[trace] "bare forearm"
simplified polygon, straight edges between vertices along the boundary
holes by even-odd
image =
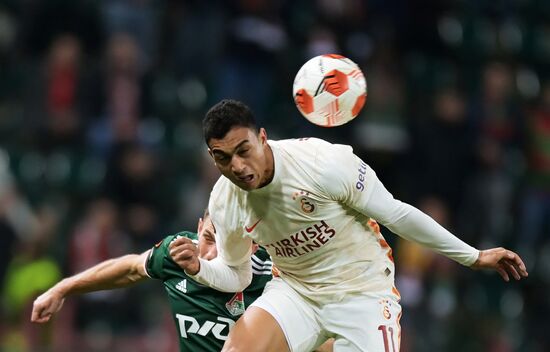
[[[118,258],[105,261],[94,266],[78,274],[63,280],[38,297],[33,304],[33,309],[31,315],[31,321],[38,323],[44,323],[50,320],[50,318],[62,308],[65,298],[70,295],[90,292],[94,291],[124,287],[142,280],[148,277],[143,264],[149,252],[148,250],[140,255],[128,255]]]
[[[138,269],[136,264],[140,259],[140,255],[127,255],[122,257],[105,261],[94,266],[78,274],[63,280],[56,285],[56,289],[60,290],[65,296],[84,293],[101,290],[105,290],[126,287],[140,281],[145,279],[146,275]]]

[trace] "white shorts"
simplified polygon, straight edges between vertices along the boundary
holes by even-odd
[[[291,352],[309,352],[313,350],[330,337],[335,337],[334,352],[352,351],[363,352],[399,352],[400,330],[399,320],[401,316],[401,307],[398,302],[398,295],[389,291],[385,292],[351,294],[339,302],[319,306],[305,299],[294,290],[280,278],[274,278],[266,286],[263,294],[252,305],[263,309],[271,314],[279,324],[285,335]]]

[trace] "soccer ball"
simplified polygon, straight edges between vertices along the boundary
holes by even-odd
[[[332,127],[344,124],[356,117],[364,106],[367,95],[367,87],[365,78],[360,68],[351,60],[343,56],[335,54],[328,54],[314,57],[305,63],[298,72],[293,83],[293,94],[296,105],[304,117],[314,124],[325,127]]]

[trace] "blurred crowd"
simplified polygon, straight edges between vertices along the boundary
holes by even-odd
[[[161,285],[153,282],[132,289],[96,293],[68,300],[55,322],[42,327],[28,323],[33,299],[61,278],[117,255],[144,252],[165,235],[182,230],[194,230],[218,175],[207,155],[201,132],[201,118],[208,107],[222,98],[239,98],[251,106],[272,139],[313,136],[354,145],[354,151],[372,166],[395,197],[419,207],[467,242],[480,248],[505,245],[524,257],[531,276],[521,283],[503,283],[498,276],[471,271],[384,231],[396,257],[397,285],[403,298],[402,351],[550,351],[550,75],[550,2],[542,0],[293,0],[1,0],[0,9],[0,352],[76,351],[177,351],[176,334]],[[311,56],[336,52],[352,58],[363,69],[368,83],[368,103],[358,118],[343,127],[326,129],[314,126],[301,117],[292,100],[292,81],[300,66]]]

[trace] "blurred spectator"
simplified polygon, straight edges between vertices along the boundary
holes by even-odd
[[[108,199],[97,199],[90,204],[85,215],[76,226],[69,243],[69,273],[75,274],[98,262],[122,255],[132,250],[130,238],[120,228],[119,210],[113,202]],[[121,303],[129,301],[129,292],[122,290],[115,291],[98,291],[81,297],[76,302],[75,322],[78,330],[85,336],[93,336],[93,340],[87,338],[85,348],[100,348],[105,349],[114,344],[113,337],[114,332],[121,332],[138,322],[137,310]],[[108,317],[115,316],[114,320]]]
[[[437,342],[424,335],[410,320],[423,319],[434,321],[439,319],[438,324],[444,324],[447,316],[452,314],[455,308],[452,302],[454,293],[450,284],[453,279],[455,267],[447,258],[439,256],[419,245],[399,238],[396,245],[396,283],[401,295],[401,303],[410,316],[405,315],[403,323],[409,328],[403,330],[403,351],[428,350],[447,350],[446,342],[441,337]],[[435,196],[427,196],[419,200],[418,207],[445,227],[450,229],[450,215],[449,210],[443,199]]]
[[[89,135],[93,147],[102,154],[109,154],[111,146],[121,143],[133,142],[137,140],[138,124],[142,114],[142,103],[146,100],[143,93],[144,87],[143,81],[145,69],[140,59],[142,53],[134,38],[126,33],[115,33],[108,41],[105,54],[105,61],[102,74],[104,95],[104,114],[93,124]]]
[[[338,45],[336,36],[329,28],[316,26],[310,31],[306,51],[306,57],[304,58],[306,61],[316,56],[321,55],[328,53],[339,53],[340,49]]]
[[[17,16],[18,23],[17,48],[29,57],[33,57],[45,51],[52,41],[62,33],[70,33],[83,42],[87,52],[97,53],[97,49],[101,46],[102,37],[101,24],[101,19],[97,2],[91,1],[58,0],[52,1],[35,0],[31,1],[8,1],[3,2],[4,7],[11,9]]]
[[[535,248],[542,243],[550,243],[550,144],[550,83],[547,83],[542,90],[539,102],[527,115],[527,137],[525,153],[527,161],[527,171],[525,188],[521,202],[518,246],[526,250]]]
[[[33,121],[38,129],[36,135],[38,146],[47,151],[57,148],[74,148],[79,146],[81,141],[81,132],[83,127],[82,110],[85,106],[83,100],[85,83],[81,63],[81,57],[82,53],[81,44],[78,38],[70,34],[65,34],[57,37],[52,41],[43,67],[38,77],[32,77],[33,83],[27,111],[30,121]]]
[[[115,37],[121,33],[126,33],[134,40],[139,49],[139,61],[141,66],[148,66],[152,60],[157,47],[155,39],[155,32],[158,28],[155,16],[155,1],[147,0],[113,0],[100,3],[103,13],[105,30],[107,37]]]
[[[401,81],[397,72],[391,72],[388,68],[381,65],[371,65],[369,69],[367,78],[369,87],[373,87],[372,92],[369,91],[367,100],[369,104],[366,108],[366,118],[362,119],[355,134],[356,144],[373,153],[381,153],[398,154],[403,153],[409,145],[409,137],[406,128],[406,120],[403,112],[404,100],[405,98]]]
[[[414,169],[417,174],[413,179],[418,183],[410,185],[416,189],[417,195],[432,194],[446,200],[451,212],[455,212],[462,199],[464,184],[466,177],[472,169],[474,143],[475,139],[466,121],[464,97],[454,89],[446,89],[436,93],[432,118],[418,123],[413,132],[413,151],[414,157],[412,161]]]
[[[106,89],[107,97],[107,113],[110,117],[116,141],[130,141],[135,139],[137,121],[140,116],[140,89],[141,91],[140,80],[142,69],[139,59],[139,48],[136,44],[133,38],[125,34],[116,34],[110,40],[107,48],[106,81],[107,85]]]
[[[121,143],[114,148],[108,166],[108,170],[105,181],[104,188],[104,193],[109,197],[113,199],[122,207],[126,207],[136,204],[143,204],[154,207],[161,205],[163,198],[161,172],[159,168],[160,159],[156,158],[152,152],[134,143]]]
[[[214,101],[224,98],[230,98],[239,99],[247,102],[255,112],[259,125],[265,125],[274,88],[278,68],[277,61],[278,54],[287,44],[288,39],[285,29],[282,25],[280,17],[280,10],[277,3],[264,0],[257,1],[238,1],[235,7],[237,14],[228,27],[228,44],[226,48],[226,53],[220,64],[219,71],[213,83],[215,88]]]
[[[85,215],[77,225],[70,241],[70,248],[69,265],[71,274],[75,274],[89,267],[94,263],[118,256],[128,251],[128,241],[125,235],[121,231],[119,227],[118,210],[115,204],[108,199],[99,199],[90,203]]]
[[[52,45],[49,58],[47,84],[47,105],[46,110],[49,115],[48,125],[47,128],[51,135],[47,140],[70,140],[78,137],[78,132],[80,123],[76,105],[77,85],[79,65],[81,50],[78,40],[72,36],[61,36]]]
[[[53,337],[49,334],[40,333],[24,318],[28,313],[31,306],[31,302],[38,294],[51,286],[53,282],[58,281],[61,276],[60,264],[49,252],[59,220],[54,212],[50,211],[47,207],[42,207],[35,215],[36,226],[30,229],[26,236],[19,236],[15,242],[8,248],[6,275],[2,283],[2,308],[0,313],[3,318],[0,327],[1,340],[6,341],[6,345],[0,346],[7,350],[18,349],[28,349],[33,350],[45,345],[50,346]]]
[[[510,67],[502,63],[496,62],[492,62],[485,67],[483,73],[482,90],[479,95],[473,98],[472,113],[476,126],[483,138],[496,141],[506,148],[518,148],[521,138],[522,126],[521,115],[513,89],[513,77]]]
[[[9,168],[9,156],[0,148],[0,217],[4,219],[15,232],[20,240],[26,240],[32,237],[39,227],[38,220],[32,209],[25,198],[20,193],[16,188],[14,177]]]
[[[457,215],[457,228],[463,239],[469,243],[485,247],[506,242],[512,234],[514,227],[512,220],[513,202],[515,196],[513,187],[516,181],[507,168],[506,161],[506,155],[502,145],[494,140],[483,140],[478,143],[477,160],[477,167],[473,169],[464,189],[464,199]]]
[[[186,2],[172,1],[166,3],[167,31],[166,36],[169,41],[170,50],[168,53],[170,66],[178,77],[203,77],[209,80],[214,78],[220,58],[223,54],[227,34],[226,21],[228,16],[223,12],[224,2],[217,1],[211,2],[196,1]]]
[[[7,273],[2,292],[2,304],[5,311],[3,323],[7,324],[2,340],[8,344],[1,346],[4,350],[36,350],[42,346],[51,344],[51,336],[37,333],[30,325],[26,317],[29,313],[31,306],[30,302],[39,294],[61,279],[61,270],[57,262],[46,254],[46,243],[43,238],[36,238],[30,241],[20,242],[18,247],[13,249],[15,254],[7,269]]]
[[[405,197],[402,172],[403,160],[411,143],[411,138],[408,127],[409,117],[404,113],[405,96],[399,71],[392,67],[391,62],[384,62],[384,56],[375,57],[375,63],[371,64],[365,72],[368,86],[368,93],[365,111],[358,116],[355,127],[349,132],[353,133],[354,145],[359,156],[364,155],[364,159],[375,169],[387,186],[399,193],[400,198]]]
[[[21,242],[28,241],[35,235],[39,225],[38,219],[27,202],[16,189],[14,178],[9,169],[9,158],[5,151],[0,148],[0,285],[4,284],[4,277],[9,263],[11,262],[15,252],[15,245]]]

